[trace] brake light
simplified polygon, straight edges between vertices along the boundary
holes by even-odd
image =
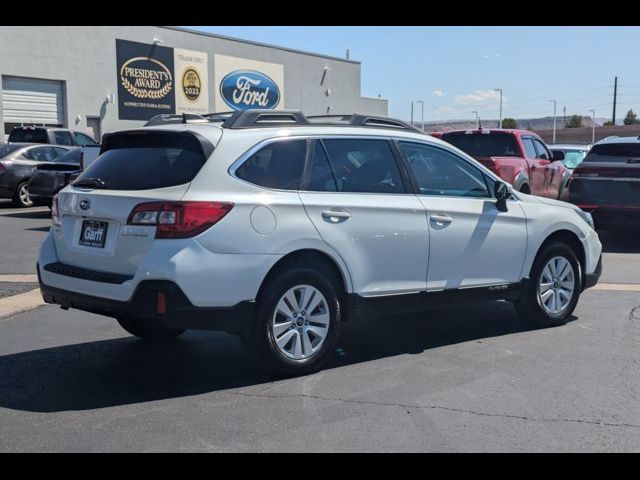
[[[51,214],[52,222],[53,227],[54,226],[60,226],[62,225],[61,218],[59,213],[58,198],[58,194],[55,194],[52,200]]]
[[[187,238],[195,236],[203,232],[218,222],[233,208],[234,204],[229,202],[208,202],[187,201],[183,202],[148,202],[137,205],[128,217],[127,225],[157,226],[155,238],[164,239]]]

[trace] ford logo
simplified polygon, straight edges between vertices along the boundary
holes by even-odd
[[[263,109],[272,109],[276,107],[280,100],[280,93],[277,84],[269,77],[261,72],[250,70],[236,70],[226,75],[222,80],[220,84],[220,94],[226,104],[234,110]]]
[[[88,200],[86,199],[84,199],[80,201],[79,205],[82,210],[88,210],[91,206],[91,202]]]

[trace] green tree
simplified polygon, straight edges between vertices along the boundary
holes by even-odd
[[[517,127],[517,123],[515,119],[511,118],[506,118],[502,120],[502,124],[501,127],[503,128],[512,129],[516,129]]]
[[[607,121],[603,123],[603,126],[606,127],[610,126],[614,126],[613,122],[611,121]]]
[[[637,114],[633,112],[634,111],[630,109],[627,113],[623,121],[624,125],[631,125],[640,124],[640,120],[637,119]]]
[[[582,123],[582,116],[577,115],[573,115],[568,121],[566,125],[567,128],[579,128],[583,126]]]

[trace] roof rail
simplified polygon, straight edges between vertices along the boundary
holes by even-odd
[[[202,116],[211,122],[223,122],[233,115],[236,111],[227,111],[223,112],[216,112],[204,114]]]
[[[184,124],[203,123],[207,123],[210,121],[201,115],[184,113],[182,114],[159,114],[154,116],[150,119],[147,122],[144,126],[152,126],[172,124]]]
[[[408,123],[397,119],[387,117],[357,114],[350,115],[320,115],[307,117],[310,123],[317,124],[344,124],[352,126],[399,129],[412,131],[422,133],[419,129]],[[338,119],[334,122],[331,122],[330,119]],[[321,120],[327,120],[325,123]]]
[[[294,110],[246,110],[244,111],[238,111],[234,113],[223,123],[223,127],[233,129],[259,127],[262,126],[268,127],[277,126],[303,125],[310,124],[302,112]]]

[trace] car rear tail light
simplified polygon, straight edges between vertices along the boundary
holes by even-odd
[[[0,173],[4,172],[6,169],[3,163],[1,161],[0,163]]]
[[[80,170],[83,171],[84,171],[84,151],[81,151],[80,154]]]
[[[53,197],[52,201],[51,214],[52,222],[53,226],[61,226],[62,224],[60,215],[59,213],[58,196],[57,194]]]
[[[129,215],[127,225],[157,226],[155,238],[164,239],[187,238],[195,236],[203,232],[218,222],[233,208],[234,204],[229,202],[209,202],[187,201],[183,202],[148,202],[137,205]]]

